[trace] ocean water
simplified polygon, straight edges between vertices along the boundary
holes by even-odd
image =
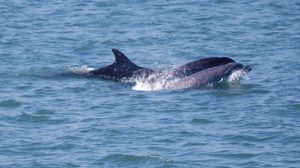
[[[43,1],[21,0],[0,1],[0,167],[7,168],[59,167],[63,168],[86,167],[150,167],[168,168],[229,167],[300,167],[300,2],[296,0],[285,1],[275,0],[243,0],[239,1],[225,0],[171,0],[165,1],[131,0],[127,1],[89,0],[51,0]],[[130,84],[79,75],[90,69],[107,65],[115,61],[110,48],[118,48],[139,65],[151,68],[165,70],[199,58],[210,56],[228,56],[239,62],[251,65],[253,70],[247,75],[249,79],[221,86],[196,89],[143,91],[143,89],[136,89]]]

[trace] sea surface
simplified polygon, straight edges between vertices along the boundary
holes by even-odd
[[[245,167],[300,168],[300,0],[237,0],[130,0],[126,1],[116,0],[40,0],[1,0],[0,5],[0,168],[91,168],[95,167],[138,168],[210,168]],[[114,60],[111,48],[119,49],[138,65],[155,69],[164,70],[181,65],[190,61],[210,56],[228,56],[243,64],[252,65],[252,70],[245,80],[216,87],[176,90],[137,88],[133,84],[80,75],[91,69],[111,64]]]

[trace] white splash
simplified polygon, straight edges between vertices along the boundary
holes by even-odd
[[[238,82],[245,80],[249,80],[250,79],[249,76],[248,76],[246,71],[242,70],[238,70],[234,71],[227,79],[228,84],[229,83],[233,83]]]
[[[132,89],[134,90],[145,91],[151,91],[160,90],[164,89],[167,83],[167,79],[157,75],[151,75],[147,77],[142,77],[134,79],[135,85]]]
[[[174,77],[172,73],[165,71],[167,72],[161,72],[161,73],[149,75],[148,77],[143,77],[135,78],[133,82],[135,83],[135,86],[132,87],[133,90],[146,91],[155,91],[164,89],[168,89],[171,82],[172,83],[177,81],[181,79],[179,79]]]
[[[75,66],[69,67],[69,70],[74,73],[79,74],[87,74],[91,71],[95,69],[87,66],[88,65],[78,66],[79,65]]]

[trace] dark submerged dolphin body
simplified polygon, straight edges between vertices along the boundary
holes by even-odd
[[[243,66],[245,65],[238,63],[232,62],[227,64],[211,68],[195,73],[194,74],[175,82],[171,82],[167,87],[169,89],[176,89],[195,88],[199,88],[205,86],[209,84],[214,84],[220,81],[225,78],[229,77],[233,72],[238,70],[242,70],[246,72],[250,72],[252,67],[248,66]]]
[[[115,80],[129,79],[133,77],[137,78],[141,77],[146,78],[153,73],[156,76],[169,76],[179,78],[183,78],[203,70],[214,67],[227,64],[231,62],[236,62],[230,58],[224,57],[210,57],[196,60],[168,71],[160,72],[162,71],[157,71],[147,68],[138,66],[126,57],[123,53],[116,49],[111,49],[115,57],[115,62],[112,64],[89,72],[90,74],[97,75],[108,78],[117,79]]]

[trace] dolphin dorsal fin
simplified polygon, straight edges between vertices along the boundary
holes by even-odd
[[[115,57],[115,62],[118,63],[130,63],[128,62],[132,63],[131,62],[125,55],[126,54],[124,54],[118,50],[116,49],[112,49],[112,51]]]

